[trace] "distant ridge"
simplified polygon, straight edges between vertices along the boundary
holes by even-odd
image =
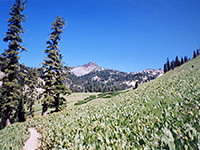
[[[73,92],[104,92],[115,91],[124,90],[131,87],[135,87],[136,83],[140,84],[154,79],[160,76],[164,73],[162,69],[154,70],[156,69],[148,69],[138,72],[124,72],[111,69],[104,68],[99,66],[96,63],[90,62],[89,63],[81,66],[75,67],[73,67],[71,71],[73,73],[69,75],[69,79],[67,83],[70,88]]]
[[[108,69],[101,67],[95,63],[94,62],[90,62],[87,64],[85,64],[81,66],[73,67],[71,71],[74,75],[78,76],[82,76],[90,73],[96,71],[108,70],[112,70],[114,71],[114,69]],[[130,72],[128,73],[127,71],[127,74],[132,74],[145,73],[154,72],[154,74],[159,73],[161,76],[164,73],[162,69],[161,68],[159,69],[149,69],[151,68],[137,72]],[[119,71],[115,70],[115,71],[120,72],[122,71]],[[126,73],[125,71],[124,73]]]

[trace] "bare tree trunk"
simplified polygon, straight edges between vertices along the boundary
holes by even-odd
[[[55,99],[55,109],[56,107],[55,112],[57,112],[59,111],[59,95],[61,94],[57,93]]]
[[[43,104],[42,112],[42,116],[46,116],[47,115],[48,105],[45,101]]]
[[[32,107],[31,105],[30,112],[31,117],[34,117]]]
[[[30,113],[31,117],[34,117],[34,110],[33,106],[34,102],[32,101],[30,105]],[[33,100],[33,97],[32,98]]]
[[[8,111],[6,118],[6,126],[10,125],[11,124],[10,117],[11,111]]]
[[[7,118],[6,122],[6,126],[10,125],[11,124],[10,119],[11,118]]]

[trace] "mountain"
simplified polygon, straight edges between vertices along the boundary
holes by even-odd
[[[67,82],[70,88],[73,92],[104,92],[113,91],[124,90],[131,87],[135,87],[136,81],[140,84],[154,79],[164,74],[162,69],[157,70],[151,69],[144,70],[139,72],[128,73],[110,69],[103,68],[92,62],[88,62],[90,63],[81,66],[75,67],[71,70],[72,74],[69,76],[69,80]]]
[[[89,63],[82,66],[80,66],[72,68],[71,72],[75,74],[77,76],[82,76],[88,74],[93,71],[101,71],[105,69],[101,67],[100,67],[96,64],[92,62],[89,62]]]
[[[139,84],[150,81],[164,74],[162,69],[157,70],[151,69],[144,70],[139,72],[133,72],[131,73],[118,71],[116,70],[108,69],[98,66],[96,63],[90,62],[89,63],[81,66],[75,67],[72,68],[71,73],[65,81],[68,86],[72,91],[73,92],[103,92],[118,91],[127,89],[132,87],[135,88],[136,82]],[[44,83],[45,82],[41,79],[43,74],[42,75],[41,70],[39,71],[38,72],[40,75],[39,81],[40,83],[38,89],[38,93],[41,93]],[[32,68],[27,67],[20,69],[24,72],[26,72]],[[2,85],[2,81],[1,81],[4,74],[0,71],[0,86]]]

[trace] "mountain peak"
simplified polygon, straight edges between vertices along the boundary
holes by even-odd
[[[76,76],[82,76],[88,74],[93,71],[99,71],[103,70],[103,68],[99,66],[95,63],[91,62],[88,62],[90,63],[81,66],[75,67],[71,70]]]
[[[96,63],[90,62],[88,64],[82,65],[86,67],[94,66],[99,67]]]

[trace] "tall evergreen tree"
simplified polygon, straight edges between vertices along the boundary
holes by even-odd
[[[171,68],[168,57],[167,59],[167,71],[170,71]]]
[[[193,53],[193,58],[196,58],[197,55],[195,51]]]
[[[185,56],[184,58],[184,62],[185,64],[188,60],[187,56]]]
[[[179,59],[178,60],[178,56],[176,56],[175,60],[174,67],[177,67],[181,65],[181,63]]]
[[[184,60],[182,56],[181,59],[181,65],[184,64]]]
[[[171,66],[170,64],[172,71],[175,67],[175,64],[174,59],[172,62],[171,60]]]
[[[48,106],[53,106],[57,109],[54,111],[59,111],[62,104],[64,104],[65,99],[61,96],[69,92],[68,88],[66,86],[63,82],[64,78],[63,79],[64,72],[62,71],[66,68],[63,65],[62,60],[62,56],[60,53],[59,46],[58,48],[58,43],[61,39],[60,38],[61,33],[63,33],[64,27],[66,23],[65,22],[64,18],[57,16],[56,20],[52,23],[52,28],[50,28],[54,31],[51,33],[50,38],[47,42],[48,45],[46,50],[44,51],[47,55],[46,59],[44,59],[43,67],[44,73],[45,89],[44,94],[45,98],[43,103],[43,107],[42,114],[43,115],[45,116],[47,112]]]
[[[27,108],[29,111],[30,116],[33,117],[34,115],[33,113],[34,111],[33,107],[34,103],[37,98],[38,92],[37,93],[38,80],[38,76],[39,78],[37,71],[37,69],[35,68],[32,68],[28,69],[27,75],[25,79],[26,79],[26,86],[24,92],[25,90],[25,96],[26,100]]]
[[[168,72],[167,71],[167,64],[164,64],[164,73]]]
[[[21,44],[23,41],[21,36],[24,32],[25,30],[22,26],[21,24],[26,20],[26,16],[22,14],[22,13],[26,7],[25,3],[27,3],[20,0],[16,0],[15,4],[13,5],[11,9],[11,13],[9,13],[11,16],[8,21],[8,24],[9,28],[4,39],[5,42],[9,42],[8,49],[7,49],[2,53],[0,58],[1,60],[0,62],[2,67],[2,71],[6,74],[3,80],[1,98],[1,105],[2,103],[1,109],[2,113],[1,127],[8,126],[11,122],[11,120],[15,120],[16,119],[10,116],[16,116],[18,117],[18,121],[24,121],[24,118],[25,119],[23,115],[20,116],[20,114],[16,115],[17,112],[22,112],[23,108],[23,103],[24,103],[22,99],[23,98],[22,93],[22,86],[18,83],[20,83],[21,78],[23,78],[23,74],[20,73],[20,69],[19,62],[18,62],[20,58],[19,53],[20,55],[20,51],[26,51],[26,50]]]
[[[196,54],[198,57],[199,55],[199,49],[197,49]]]

